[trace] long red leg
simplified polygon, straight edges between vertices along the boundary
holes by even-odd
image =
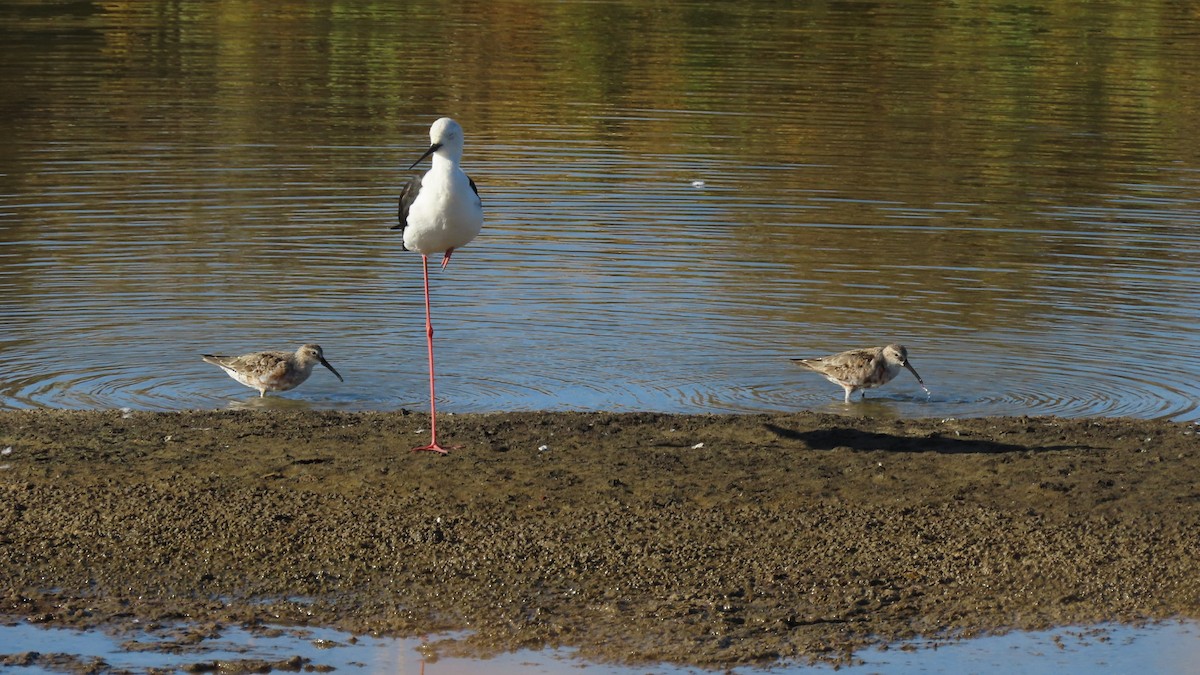
[[[429,366],[431,442],[429,445],[413,448],[412,451],[430,451],[446,455],[447,449],[438,444],[436,430],[435,379],[433,341],[433,329],[431,319],[429,285],[428,262],[427,256],[422,254],[426,319],[426,328]]]

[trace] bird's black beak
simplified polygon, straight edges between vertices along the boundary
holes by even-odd
[[[320,363],[332,372],[339,380],[344,382],[344,380],[338,371],[335,370],[333,366],[329,363],[322,357],[320,359]]]
[[[423,155],[410,166],[410,170],[413,169],[425,159],[442,147],[442,143],[433,143],[429,148]]]
[[[904,361],[903,367],[910,371],[923,387],[923,381],[913,366],[906,360]]]

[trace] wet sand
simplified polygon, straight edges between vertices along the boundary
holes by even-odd
[[[947,639],[1015,629],[1200,616],[1200,442],[1196,425],[1124,419],[997,418],[897,421],[809,413],[693,416],[656,414],[518,413],[445,416],[443,441],[463,446],[446,457],[407,451],[427,439],[427,416],[407,413],[2,411],[0,415],[0,571],[0,615],[56,625],[98,627],[134,617],[146,625],[297,624],[410,637],[454,628],[473,631],[469,640],[439,645],[443,653],[486,653],[523,647],[571,646],[587,659],[717,666],[788,661],[845,661],[857,649],[921,636]]]

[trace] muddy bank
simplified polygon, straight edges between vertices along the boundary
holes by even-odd
[[[475,631],[468,644],[441,645],[445,652],[576,645],[586,658],[716,665],[792,660],[839,660],[859,647],[918,636],[953,636],[1016,628],[1200,616],[1200,443],[1195,425],[1120,419],[997,418],[954,420],[888,421],[814,414],[683,416],[651,414],[524,413],[446,416],[443,439],[463,447],[447,457],[406,452],[425,439],[427,416],[407,413],[275,412],[160,413],[0,411],[0,614],[62,625],[93,626],[129,616],[148,622],[296,623],[405,636],[456,628]]]

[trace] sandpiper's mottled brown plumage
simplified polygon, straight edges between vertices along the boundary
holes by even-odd
[[[845,391],[845,402],[849,404],[851,395],[855,391],[866,389],[880,386],[892,380],[899,372],[901,368],[906,368],[913,374],[926,392],[922,379],[908,361],[906,348],[902,345],[892,344],[887,346],[852,350],[828,356],[811,359],[790,359],[795,363],[816,371],[830,381],[843,387]]]
[[[325,360],[321,347],[315,344],[305,344],[294,353],[283,351],[262,351],[239,356],[203,355],[204,361],[218,366],[239,383],[258,390],[263,398],[266,391],[285,391],[296,387],[308,379],[314,366],[319,363],[326,367],[342,381],[342,376]]]

